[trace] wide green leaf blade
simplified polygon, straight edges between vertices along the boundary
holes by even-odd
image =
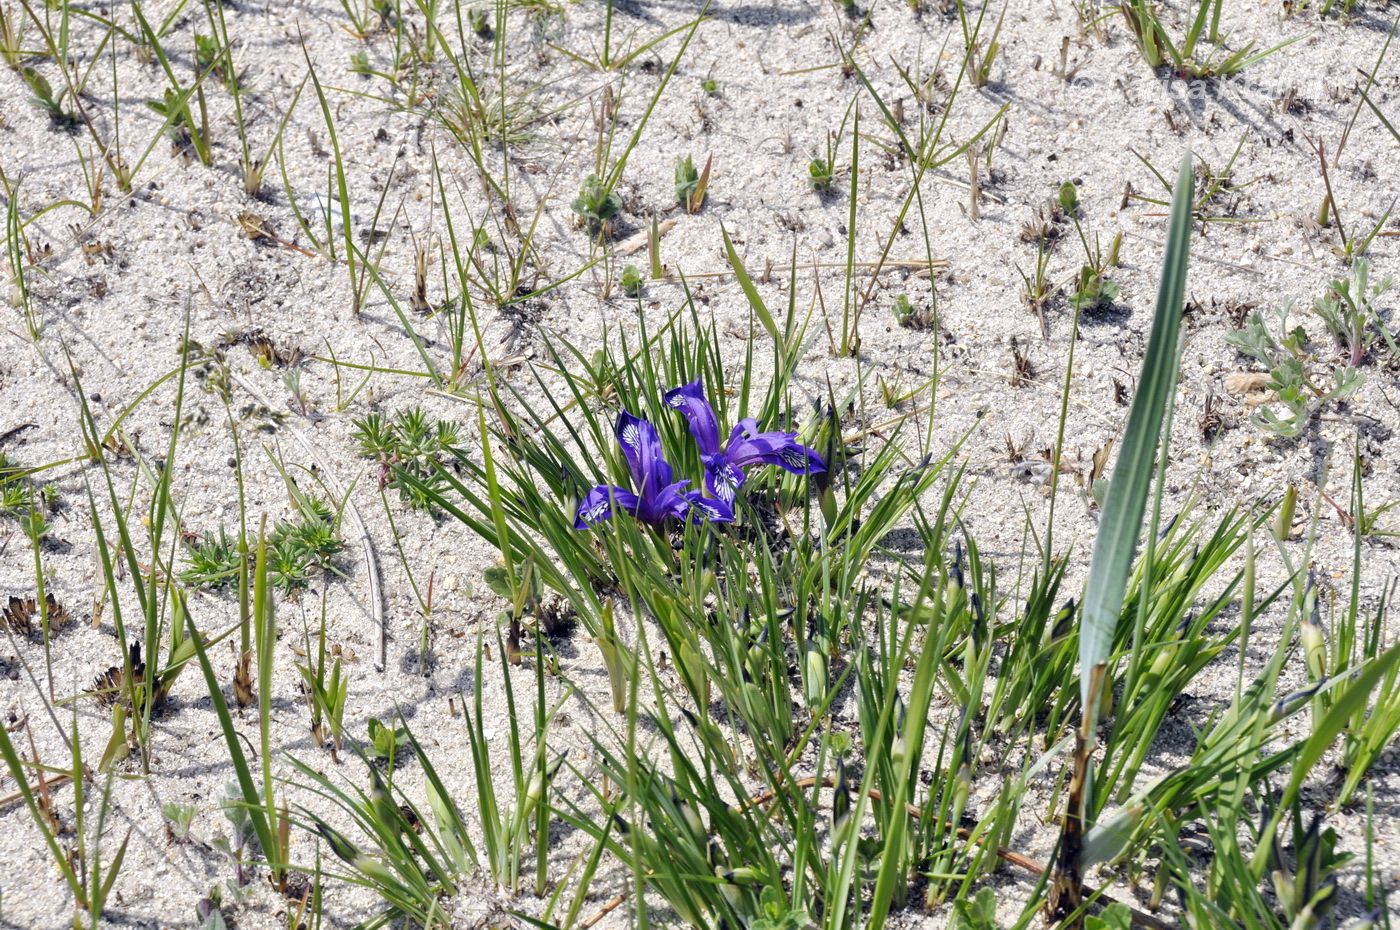
[[[1080,639],[1081,700],[1088,724],[1086,732],[1092,733],[1099,703],[1091,693],[1095,669],[1108,661],[1144,516],[1162,426],[1174,395],[1179,367],[1179,338],[1186,279],[1194,193],[1193,163],[1190,154],[1182,161],[1174,191],[1169,230],[1153,321],[1138,385],[1102,512],[1085,593]]]

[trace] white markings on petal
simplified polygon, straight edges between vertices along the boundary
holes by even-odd
[[[623,445],[636,451],[639,451],[640,445],[640,431],[636,422],[630,422],[622,429],[621,440]]]
[[[789,447],[782,450],[779,454],[783,461],[797,469],[804,469],[808,467],[810,459],[805,449]]]
[[[699,511],[703,515],[711,519],[719,518],[721,512],[714,506],[702,500],[691,500],[692,508]]]
[[[737,488],[742,479],[742,474],[733,464],[725,463],[714,470],[715,486],[714,490],[717,496],[731,506],[735,500]]]

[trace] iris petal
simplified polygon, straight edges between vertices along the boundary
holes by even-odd
[[[652,423],[623,410],[619,415],[615,431],[617,439],[622,448],[635,483],[643,497],[649,494],[654,494],[671,483],[672,477],[671,468],[664,458],[658,433]]]
[[[714,496],[732,507],[739,487],[744,483],[746,477],[742,469],[733,464],[725,454],[705,457],[706,486]]]
[[[635,514],[639,503],[637,496],[628,490],[616,486],[600,485],[591,489],[584,497],[578,506],[574,523],[574,529],[585,529],[592,525],[609,519],[613,515],[614,505],[622,511]]]
[[[776,465],[796,474],[815,474],[826,470],[826,464],[815,451],[797,442],[795,433],[775,431],[765,432],[746,432],[737,443],[731,440],[725,451],[725,457],[732,466],[743,468],[756,464],[767,464]]]
[[[711,522],[732,522],[734,518],[732,505],[722,499],[705,497],[698,492],[690,492],[686,497],[688,505],[688,515],[692,522],[701,523],[707,520]]]
[[[727,522],[733,520],[732,489],[728,500],[706,497],[701,492],[689,490],[690,480],[672,481],[672,468],[665,459],[658,433],[649,421],[622,410],[615,426],[615,433],[637,488],[636,492],[610,485],[597,485],[587,493],[577,507],[574,524],[575,529],[586,529],[612,517],[619,510],[630,514],[641,522],[659,527],[671,518],[698,523],[706,521]],[[705,401],[697,382],[686,387],[684,397],[698,398],[697,412],[702,433],[707,429],[717,447],[718,428],[713,411]],[[715,454],[725,474],[742,482],[743,473],[735,468],[726,468],[722,456]]]
[[[697,380],[665,392],[664,399],[665,403],[686,417],[691,432],[702,455],[713,455],[720,451],[720,438],[718,421],[714,409],[705,398],[701,382]]]

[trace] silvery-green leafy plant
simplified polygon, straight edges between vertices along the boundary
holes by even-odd
[[[1364,362],[1370,349],[1378,337],[1383,339],[1393,355],[1398,354],[1395,339],[1381,316],[1377,303],[1393,286],[1393,281],[1387,277],[1375,282],[1371,277],[1369,260],[1359,258],[1354,263],[1349,277],[1333,280],[1324,295],[1315,302],[1314,309],[1341,350],[1345,353],[1348,367],[1357,368]]]
[[[1364,384],[1365,376],[1352,366],[1332,366],[1330,382],[1317,378],[1312,371],[1318,365],[1302,326],[1288,327],[1291,304],[1286,304],[1275,311],[1276,330],[1271,330],[1262,311],[1253,311],[1239,330],[1226,335],[1226,341],[1242,354],[1262,364],[1270,372],[1267,387],[1277,398],[1277,402],[1262,406],[1251,419],[1258,428],[1284,439],[1300,436],[1314,415],[1328,403],[1351,396]]]

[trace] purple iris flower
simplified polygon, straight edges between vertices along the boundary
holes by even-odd
[[[644,523],[657,526],[672,518],[700,523],[707,519],[713,522],[728,522],[734,519],[729,502],[707,498],[697,491],[687,491],[689,480],[672,481],[672,468],[664,458],[658,432],[649,421],[622,411],[614,429],[627,461],[637,492],[610,485],[598,485],[585,495],[576,512],[575,529],[585,529],[612,516],[615,507]]]
[[[745,469],[755,465],[776,465],[795,474],[815,474],[826,471],[826,464],[813,450],[797,442],[797,433],[777,431],[760,432],[756,419],[746,418],[736,424],[724,446],[720,442],[720,428],[715,411],[706,399],[700,381],[696,380],[665,393],[665,404],[685,415],[700,452],[706,475],[706,485],[715,497],[732,508],[738,489],[746,479]]]

